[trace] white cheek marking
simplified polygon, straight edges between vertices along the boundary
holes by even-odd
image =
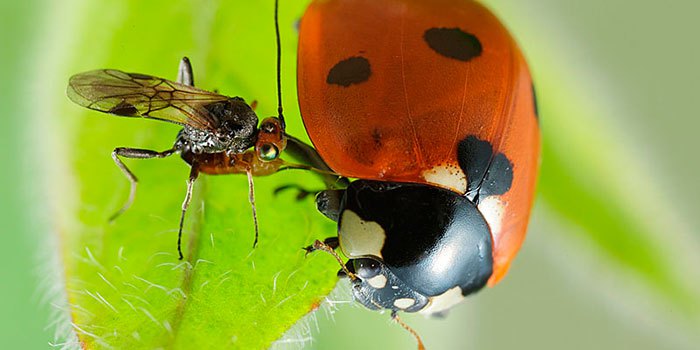
[[[426,307],[421,310],[420,313],[428,315],[441,312],[449,309],[460,302],[464,299],[461,288],[457,286],[451,289],[440,295],[436,296],[430,298],[429,303]]]
[[[406,309],[414,305],[415,304],[415,300],[411,298],[400,298],[402,299],[397,299],[393,302],[394,306],[400,309]]]
[[[387,283],[387,278],[383,275],[378,275],[374,277],[367,280],[368,284],[375,288],[376,289],[381,289],[385,287]]]
[[[466,193],[467,189],[467,180],[465,174],[459,166],[447,163],[436,166],[431,169],[425,171],[421,174],[426,181],[435,184],[452,189],[460,193]]]
[[[504,203],[496,196],[490,196],[481,200],[478,206],[479,211],[482,213],[491,230],[494,241],[498,241],[498,237],[500,236],[504,218],[505,208]]]
[[[356,258],[370,256],[375,256],[383,259],[381,252],[386,236],[384,231],[380,225],[375,222],[364,221],[356,214],[349,210],[345,210],[342,215],[340,222],[339,238],[341,249],[348,258]]]

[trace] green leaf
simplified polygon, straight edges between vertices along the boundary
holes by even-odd
[[[175,260],[175,239],[180,204],[184,195],[187,166],[179,159],[132,161],[128,163],[141,180],[134,206],[112,226],[105,221],[125,200],[129,186],[108,155],[118,145],[164,150],[171,145],[178,128],[161,123],[116,118],[85,111],[69,103],[63,93],[68,77],[75,72],[107,67],[174,78],[178,59],[185,54],[192,58],[197,86],[260,101],[259,116],[274,114],[274,45],[271,2],[152,2],[67,0],[54,5],[50,35],[46,37],[36,83],[42,103],[37,105],[39,146],[50,155],[41,159],[53,171],[46,180],[50,183],[56,230],[61,234],[61,249],[74,328],[88,348],[224,347],[265,348],[320,300],[334,284],[335,263],[326,256],[304,257],[298,247],[334,233],[333,225],[316,214],[310,202],[296,203],[289,195],[274,199],[270,192],[277,185],[292,182],[321,186],[310,174],[286,173],[256,180],[262,243],[255,251],[250,248],[253,233],[244,176],[201,177],[185,231],[185,248],[194,268],[188,272]],[[557,67],[561,53],[533,35],[520,43],[528,51],[540,98],[544,146],[538,204],[549,220],[562,224],[544,237],[572,242],[566,262],[583,259],[596,284],[611,286],[617,302],[638,298],[661,305],[649,317],[665,323],[669,314],[694,331],[700,323],[700,295],[697,240],[677,216],[674,201],[664,195],[664,180],[651,178],[640,164],[642,150],[625,138],[625,125],[616,125],[611,112],[601,110],[602,101],[586,101],[576,77],[588,75],[577,67]],[[304,135],[294,99],[294,23],[307,1],[282,3],[284,46],[284,89],[290,133]]]
[[[58,54],[41,62],[43,90],[54,97],[38,108],[45,128],[41,140],[51,156],[47,162],[54,170],[48,179],[55,203],[55,228],[60,234],[60,244],[73,329],[86,348],[222,348],[260,349],[268,347],[305,314],[315,309],[336,283],[337,264],[329,256],[305,256],[301,247],[335,232],[334,224],[315,213],[312,200],[298,202],[291,193],[273,196],[274,187],[295,182],[315,189],[323,185],[312,174],[290,171],[255,180],[261,243],[252,249],[254,232],[245,176],[203,176],[198,180],[183,234],[184,261],[178,261],[176,253],[177,228],[189,167],[176,156],[164,159],[125,161],[140,180],[133,206],[111,225],[107,219],[127,200],[129,183],[109,157],[114,147],[133,147],[160,150],[171,148],[179,127],[143,119],[120,118],[83,109],[70,103],[64,93],[69,75],[98,68],[111,68],[175,79],[179,58],[187,55],[192,61],[197,87],[259,101],[259,117],[276,114],[275,52],[273,2],[189,1],[112,1],[95,2],[67,1],[58,10],[74,20],[57,22],[45,46],[71,46],[66,58]],[[284,90],[290,134],[304,135],[295,100],[295,21],[303,13],[304,2],[287,2],[281,8],[284,58]]]

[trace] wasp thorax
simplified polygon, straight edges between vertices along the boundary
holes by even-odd
[[[193,125],[185,125],[183,129],[178,136],[176,147],[183,151],[187,151],[195,153],[217,153],[222,152],[235,153],[242,153],[255,145],[258,119],[254,111],[242,99],[233,97],[225,101],[214,102],[203,106],[208,112],[208,117],[215,119],[210,122],[214,129],[203,129]]]

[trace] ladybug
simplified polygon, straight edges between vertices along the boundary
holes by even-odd
[[[500,282],[524,240],[533,201],[539,161],[540,135],[535,91],[526,61],[510,33],[488,9],[473,0],[317,0],[312,2],[301,19],[298,53],[298,99],[305,128],[321,159],[331,170],[347,178],[355,178],[345,188],[320,191],[316,198],[317,209],[337,223],[337,235],[306,249],[310,250],[340,248],[348,260],[343,269],[351,277],[355,299],[370,309],[389,309],[395,318],[398,312],[418,312],[431,315],[443,313],[472,293]]]

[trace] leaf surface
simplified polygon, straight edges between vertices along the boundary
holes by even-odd
[[[259,102],[258,114],[260,118],[276,114],[273,2],[125,1],[84,2],[69,1],[62,5],[78,21],[54,34],[58,45],[68,45],[73,49],[46,62],[47,80],[57,96],[46,106],[47,142],[59,157],[54,157],[55,171],[50,180],[57,215],[56,228],[61,238],[61,249],[73,327],[85,349],[118,348],[229,348],[252,349],[266,348],[300,318],[317,307],[336,282],[337,265],[327,256],[305,256],[301,248],[316,239],[335,234],[334,224],[316,213],[312,200],[297,201],[291,193],[272,196],[275,187],[293,182],[319,189],[322,185],[313,175],[293,170],[255,180],[260,230],[260,244],[253,250],[254,231],[245,175],[201,176],[196,183],[193,201],[186,218],[183,239],[184,261],[178,261],[176,253],[177,228],[189,166],[176,156],[164,159],[124,161],[140,180],[133,206],[111,225],[107,219],[127,199],[129,183],[108,156],[115,146],[163,150],[171,148],[179,128],[166,123],[120,118],[83,109],[70,103],[63,93],[69,75],[103,67],[175,79],[180,57],[191,58],[197,87]],[[303,13],[304,2],[290,2],[281,8],[284,58],[283,71],[289,133],[304,136],[295,101],[295,20]]]

